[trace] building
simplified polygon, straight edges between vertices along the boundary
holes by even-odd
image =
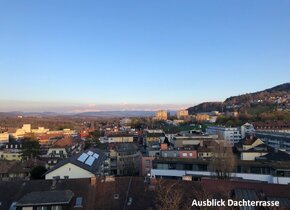
[[[12,134],[14,138],[22,138],[26,135],[24,134],[31,133],[32,129],[31,131],[31,124],[23,124],[22,128],[16,130],[16,132]]]
[[[92,148],[82,153],[73,156],[62,161],[57,164],[52,168],[46,172],[45,177],[48,180],[56,178],[65,179],[70,179],[89,178],[102,175],[109,175],[109,160],[106,154],[102,151],[98,149]]]
[[[21,156],[22,148],[22,144],[20,142],[14,141],[13,142],[7,143],[3,145],[5,147],[0,150],[0,159],[5,160],[14,160],[18,161],[22,160],[22,154]]]
[[[184,109],[185,110],[179,110],[176,115],[177,115],[178,120],[179,119],[183,119],[188,117],[189,115],[189,114],[188,110]]]
[[[197,158],[197,151],[193,149],[187,148],[180,148],[182,149],[174,150],[161,150],[160,152],[160,156],[163,157],[173,157],[186,158],[193,159]]]
[[[213,156],[215,153],[219,143],[222,140],[204,140],[206,141],[201,141],[197,148],[198,158],[205,159],[205,158],[209,158],[213,157]]]
[[[155,118],[153,119],[157,120],[164,121],[168,120],[169,116],[169,112],[168,112],[165,110],[159,110],[161,111],[157,111],[155,114]]]
[[[203,178],[199,181],[165,180],[145,179],[142,177],[116,177],[112,179],[105,178],[65,180],[41,180],[0,182],[0,188],[1,210],[16,209],[18,205],[20,210],[30,210],[34,204],[46,204],[44,205],[36,205],[34,209],[45,209],[50,210],[53,205],[53,209],[60,209],[55,206],[61,206],[62,210],[120,210],[124,209],[128,210],[151,209],[156,209],[156,202],[160,196],[159,186],[163,189],[170,187],[170,198],[176,198],[175,193],[179,193],[181,196],[179,200],[181,205],[186,207],[190,207],[194,199],[199,200],[201,196],[208,195],[212,195],[212,198],[220,199],[224,196],[229,199],[238,200],[242,199],[259,201],[272,200],[279,201],[279,209],[290,209],[290,204],[289,185],[283,185],[251,182],[236,180],[220,180]],[[24,198],[28,198],[30,206],[19,206],[26,203]],[[164,195],[165,201],[167,200],[167,195]],[[168,205],[172,205],[168,201]]]
[[[42,161],[37,160],[19,161],[14,161],[0,160],[0,181],[22,180],[28,180],[30,177],[30,173],[33,168],[37,166],[45,166],[45,163]],[[0,192],[2,190],[1,188]],[[0,208],[1,210],[1,205]]]
[[[53,191],[45,191],[31,192],[25,195],[17,202],[16,206],[16,210],[31,210],[35,209],[40,210],[38,209],[44,210],[42,209],[62,210],[66,210],[70,209],[74,195],[74,193],[70,190],[55,190]]]
[[[39,127],[36,129],[32,129],[31,132],[35,134],[44,134],[48,132],[50,130],[43,127]]]
[[[290,162],[288,161],[273,162],[261,161],[249,161],[237,160],[234,170],[231,174],[231,179],[248,180],[271,183],[280,184],[284,184],[288,185],[290,182]],[[176,158],[156,158],[153,162],[153,167],[151,170],[151,177],[156,178],[173,178],[180,179],[184,176],[191,176],[197,179],[204,177],[211,177],[215,175],[210,169],[210,159],[198,159]]]
[[[218,139],[218,137],[217,135],[213,135],[197,134],[189,134],[185,135],[175,136],[172,141],[172,144],[173,142],[175,148],[180,148],[188,146],[197,146],[203,142],[203,141],[207,141],[211,140],[213,141]]]
[[[252,134],[256,137],[260,139],[266,144],[277,149],[281,149],[286,151],[290,153],[290,134],[288,133],[279,132],[263,131],[256,131]]]
[[[114,146],[115,147],[110,150],[111,174],[118,175],[126,175],[139,174],[140,170],[140,162],[141,154],[136,144],[126,143],[122,143],[124,144],[118,144]]]
[[[5,133],[0,133],[0,145],[6,143],[10,142],[9,141],[9,133],[7,132],[3,132]]]
[[[197,122],[206,122],[210,120],[210,115],[209,114],[199,113],[200,114],[196,114],[195,119]]]
[[[108,134],[104,137],[100,139],[102,143],[130,143],[134,141],[134,135],[125,133],[110,133]]]
[[[270,153],[274,152],[274,150],[273,148],[268,146],[261,141],[260,139],[254,138],[246,138],[238,144],[236,146],[238,152],[239,152],[241,161],[242,160],[255,160],[260,157],[264,156]]]
[[[141,159],[140,157],[141,163],[140,162],[141,170],[140,172],[141,176],[148,176],[148,174],[150,174],[152,167],[153,164],[152,163],[155,158],[156,157],[152,157],[145,154],[142,154]]]
[[[242,136],[240,128],[234,127],[226,127],[212,126],[208,126],[206,129],[206,133],[210,134],[211,135],[218,135],[220,139],[223,139],[228,141],[228,143],[232,145],[232,146],[237,143],[242,139]]]
[[[157,132],[151,133],[147,132],[144,137],[145,137],[145,141],[148,143],[153,142],[159,142],[159,143],[164,141],[165,139],[165,133],[163,132]]]
[[[247,134],[252,134],[255,130],[255,129],[253,125],[249,123],[245,123],[245,124],[241,126],[241,136],[243,140],[245,138]]]

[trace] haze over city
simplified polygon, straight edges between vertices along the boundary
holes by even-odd
[[[148,110],[185,108],[206,101],[222,101],[230,96],[262,90],[288,81],[290,77],[290,48],[289,1],[282,1],[278,4],[274,1],[216,1],[212,2],[202,1],[121,1],[82,2],[78,1],[17,1],[17,5],[11,1],[0,1],[0,14],[1,29],[0,38],[0,58],[1,80],[0,111],[44,111],[71,112],[117,110]]]

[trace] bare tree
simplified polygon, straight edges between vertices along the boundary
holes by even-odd
[[[158,182],[156,190],[156,195],[155,199],[156,207],[158,210],[175,210],[184,209],[182,208],[183,200],[183,193],[180,187],[177,187],[178,183],[179,182],[167,182],[164,180],[158,180]]]
[[[235,167],[236,163],[235,158],[232,151],[232,147],[225,141],[221,140],[220,139],[217,145],[216,143],[213,149],[213,154],[209,167],[211,171],[211,172],[215,174],[217,178],[222,179],[229,179]]]

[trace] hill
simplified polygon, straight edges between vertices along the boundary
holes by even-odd
[[[197,105],[193,107],[187,108],[190,114],[206,112],[215,111],[238,111],[247,112],[247,111],[259,113],[259,112],[270,111],[275,109],[281,111],[286,110],[290,110],[290,83],[285,83],[265,90],[252,93],[243,94],[238,96],[233,96],[228,98],[223,102],[205,102]]]

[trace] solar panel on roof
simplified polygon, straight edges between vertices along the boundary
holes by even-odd
[[[97,159],[98,159],[99,155],[95,153],[94,153],[93,157]]]
[[[77,159],[77,160],[81,162],[85,162],[86,160],[89,156],[88,154],[84,153]]]
[[[87,154],[91,156],[94,154],[92,151],[88,151]]]
[[[91,156],[88,156],[90,157],[86,160],[85,164],[90,165],[88,166],[92,166],[93,162],[94,164],[95,158]]]

